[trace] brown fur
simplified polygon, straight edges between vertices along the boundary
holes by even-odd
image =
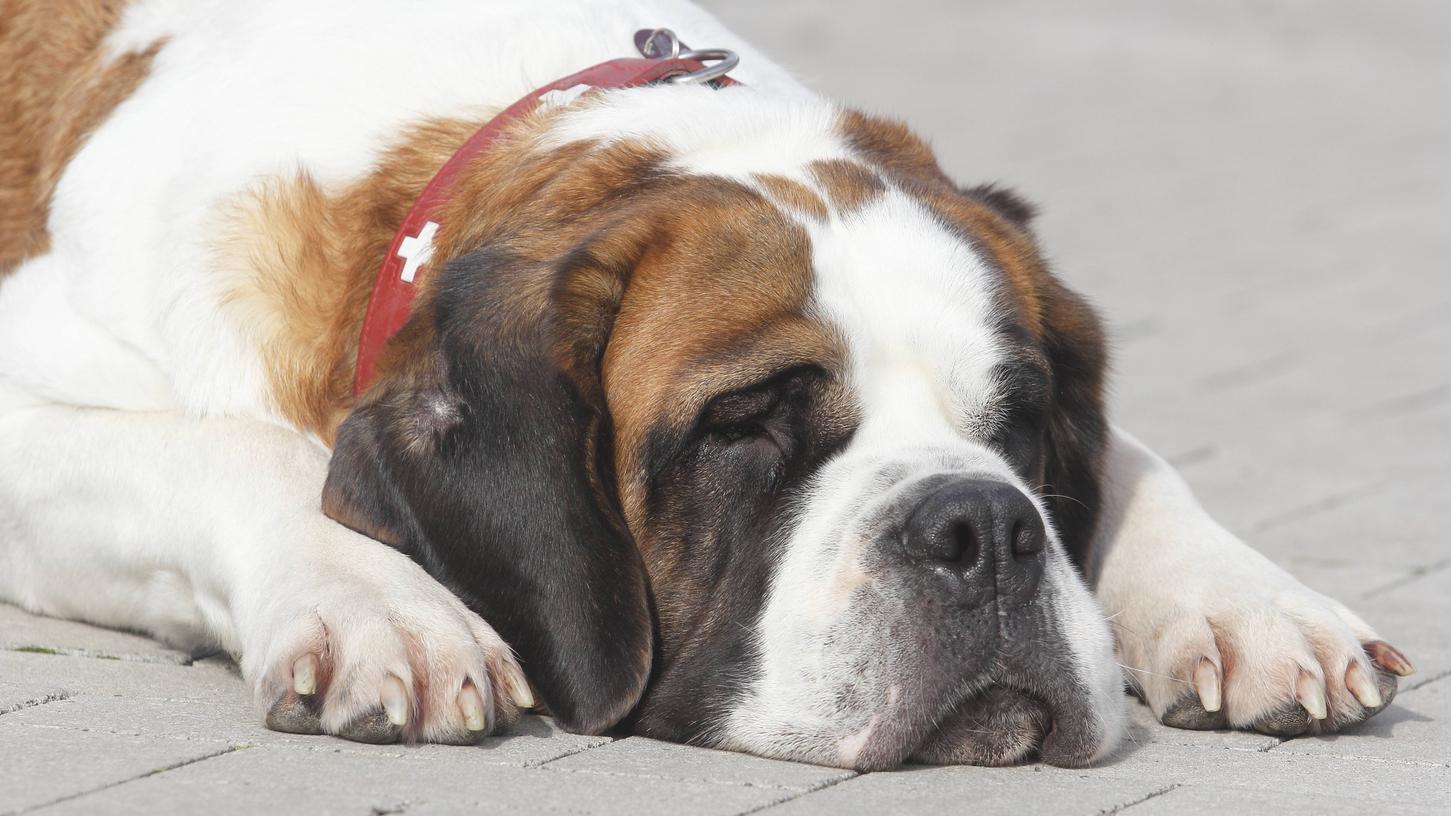
[[[162,43],[155,43],[144,52],[127,54],[107,64],[99,46],[116,23],[128,0],[70,0],[58,4],[31,0],[0,0],[0,276],[48,247],[46,224],[50,198],[65,166],[110,112],[142,83]]]
[[[824,222],[829,214],[826,202],[814,191],[800,182],[780,176],[765,174],[759,174],[752,177],[778,205],[818,222]]]
[[[929,146],[906,126],[900,122],[867,115],[857,111],[849,110],[843,112],[838,127],[848,143],[859,156],[880,167],[890,175],[903,179],[934,183],[946,180]]]
[[[874,171],[856,162],[838,159],[811,162],[809,169],[815,181],[823,188],[833,208],[840,213],[848,213],[864,206],[880,195],[885,189],[884,183]]]
[[[239,315],[239,323],[256,331],[273,394],[282,412],[292,422],[329,440],[351,406],[358,334],[375,278],[396,228],[434,173],[482,123],[474,121],[436,120],[423,123],[405,135],[364,179],[330,196],[307,176],[266,180],[225,209],[214,246],[214,263],[229,280],[228,307]]]
[[[701,188],[691,206],[669,213],[662,227],[671,238],[636,267],[631,285],[624,298],[604,360],[604,385],[615,426],[616,468],[621,478],[621,499],[634,530],[645,526],[641,458],[649,432],[658,426],[688,427],[708,400],[720,394],[748,386],[786,367],[808,364],[836,367],[844,356],[835,337],[805,313],[812,282],[810,243],[804,231],[761,196],[729,181],[700,179],[691,182]]]

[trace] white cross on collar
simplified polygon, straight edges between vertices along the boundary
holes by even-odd
[[[542,94],[538,97],[541,107],[547,109],[566,105],[572,102],[593,87],[587,84],[577,84],[568,88],[551,90]]]
[[[400,276],[403,282],[412,284],[418,271],[432,256],[434,249],[433,240],[439,225],[432,221],[427,221],[420,230],[417,236],[406,237],[400,244],[397,256],[406,262]]]

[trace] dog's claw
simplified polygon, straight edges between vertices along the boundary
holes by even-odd
[[[1218,667],[1209,657],[1202,657],[1194,672],[1193,683],[1203,708],[1207,712],[1211,713],[1219,711],[1221,707],[1221,685]]]
[[[314,694],[316,690],[318,667],[317,659],[313,654],[309,653],[298,658],[293,665],[293,691],[300,696],[306,696]]]
[[[479,691],[471,681],[466,681],[459,695],[458,702],[461,714],[467,729],[471,732],[486,732],[492,730],[492,706],[486,706]]]
[[[1382,640],[1374,640],[1364,644],[1364,649],[1378,666],[1400,677],[1406,677],[1416,672],[1416,666],[1399,650]]]
[[[1300,704],[1314,720],[1325,720],[1328,715],[1325,693],[1321,681],[1308,671],[1301,670],[1295,686],[1295,695]]]
[[[526,678],[518,667],[509,663],[504,663],[499,677],[509,697],[518,708],[528,709],[534,707],[535,701]]]
[[[389,674],[382,683],[380,691],[380,702],[389,722],[395,726],[401,727],[406,725],[408,721],[408,700],[406,690],[401,680]]]
[[[1345,685],[1352,694],[1366,709],[1377,710],[1383,706],[1383,699],[1375,683],[1360,662],[1352,661],[1346,669],[1345,678]]]

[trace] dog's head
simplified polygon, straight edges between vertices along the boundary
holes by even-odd
[[[514,648],[548,709],[571,729],[595,732],[625,720],[637,734],[868,770],[908,761],[1004,763],[1039,752],[1050,763],[1087,764],[1112,746],[1119,732],[1121,692],[1107,628],[1068,559],[1093,524],[1104,423],[1100,395],[1104,350],[1094,314],[1045,269],[1028,230],[1029,209],[1000,190],[954,188],[921,142],[899,126],[807,101],[767,101],[745,89],[659,88],[609,93],[534,120],[479,160],[443,214],[436,266],[405,329],[389,345],[378,380],[340,429],[324,502],[330,516],[408,552],[481,614]]]

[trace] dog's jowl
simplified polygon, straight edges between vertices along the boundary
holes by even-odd
[[[1112,752],[1122,733],[1127,685],[1168,725],[1303,734],[1337,730],[1387,706],[1409,662],[1345,607],[1306,588],[1208,518],[1176,474],[1105,415],[1106,344],[1095,312],[1048,270],[1034,243],[1030,207],[1001,188],[956,186],[909,129],[820,99],[693,5],[613,2],[386,2],[85,0],[64,5],[19,1],[0,43],[0,599],[42,613],[148,632],[171,643],[234,653],[270,727],[373,741],[473,742],[532,706],[585,733],[612,730],[850,768],[881,769],[907,762],[1088,765]],[[742,58],[725,81],[702,74],[561,86],[501,117],[505,108],[556,78],[605,76],[599,64],[635,55],[634,32],[664,24],[692,44],[730,49]],[[369,334],[393,306],[398,330]],[[655,71],[644,58],[613,73]]]

